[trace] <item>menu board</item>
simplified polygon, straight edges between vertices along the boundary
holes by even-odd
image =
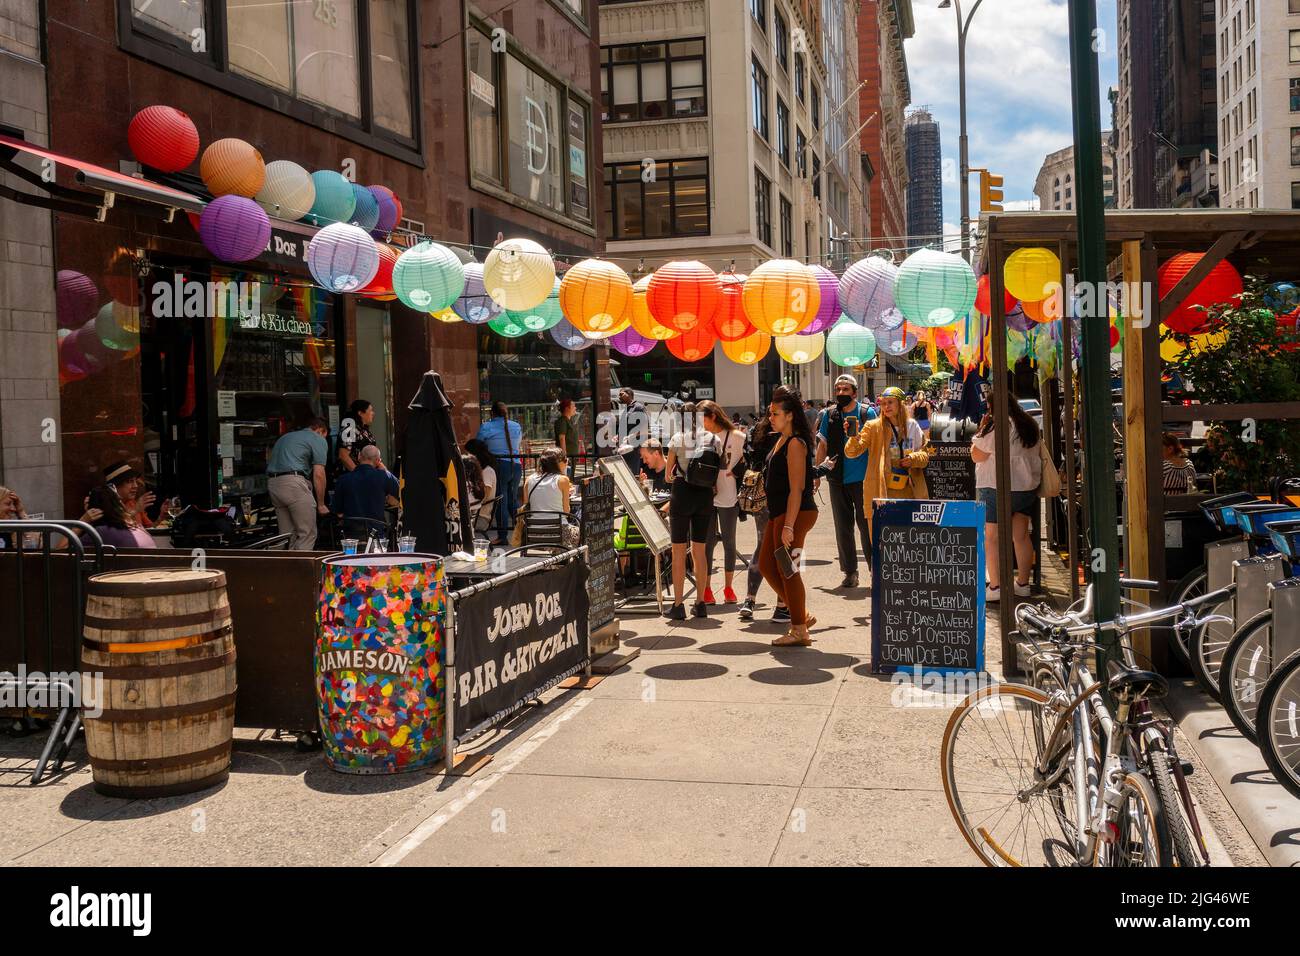
[[[985,607],[984,513],[982,505],[972,501],[895,500],[876,503],[873,511],[872,672],[882,674],[914,669],[924,673],[982,672],[984,664]]]
[[[970,454],[971,445],[967,442],[932,442],[929,447],[930,460],[925,472],[929,493],[933,499],[949,501],[969,501],[975,499],[975,466]]]
[[[616,494],[633,521],[649,549],[657,555],[669,550],[671,543],[669,531],[660,512],[647,497],[641,485],[632,474],[625,459],[614,456],[600,459],[600,468],[613,479]]]
[[[581,540],[588,548],[587,562],[590,575],[587,584],[590,602],[589,624],[592,635],[615,618],[615,589],[617,558],[613,542],[614,504],[614,480],[608,475],[600,475],[582,480]]]

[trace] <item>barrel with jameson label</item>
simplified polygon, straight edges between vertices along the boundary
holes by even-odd
[[[442,756],[444,718],[443,633],[444,598],[442,562],[429,556],[406,554],[365,554],[330,558],[322,564],[315,670],[323,748],[329,767],[344,773],[383,774],[417,770],[437,762]]]
[[[900,668],[925,672],[981,672],[984,667],[985,596],[984,509],[981,503],[907,500],[877,501],[873,513],[872,672],[889,674]]]

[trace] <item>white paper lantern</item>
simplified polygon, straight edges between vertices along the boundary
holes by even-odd
[[[487,292],[502,308],[513,311],[521,311],[536,308],[551,294],[556,278],[554,261],[548,251],[536,242],[522,237],[502,241],[490,251],[484,262],[483,279]]]
[[[305,168],[289,160],[276,160],[266,165],[265,180],[255,198],[269,216],[288,221],[299,220],[311,210],[316,198],[315,186],[310,174]]]

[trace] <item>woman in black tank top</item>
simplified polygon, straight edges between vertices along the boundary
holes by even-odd
[[[806,614],[806,598],[800,568],[805,537],[818,518],[813,495],[812,457],[813,440],[799,392],[792,388],[782,387],[775,390],[769,410],[769,418],[773,431],[780,436],[767,460],[764,479],[768,498],[769,520],[759,547],[761,573],[789,608],[792,626],[785,635],[771,642],[777,646],[809,646],[812,642],[807,630],[817,622]],[[783,550],[788,554],[795,573],[788,577],[781,571],[782,563],[776,555]]]

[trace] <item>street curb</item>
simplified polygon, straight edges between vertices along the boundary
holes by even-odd
[[[1270,866],[1285,867],[1300,866],[1300,803],[1274,780],[1257,748],[1238,732],[1222,708],[1190,680],[1171,681],[1171,690],[1164,702],[1170,713]]]

